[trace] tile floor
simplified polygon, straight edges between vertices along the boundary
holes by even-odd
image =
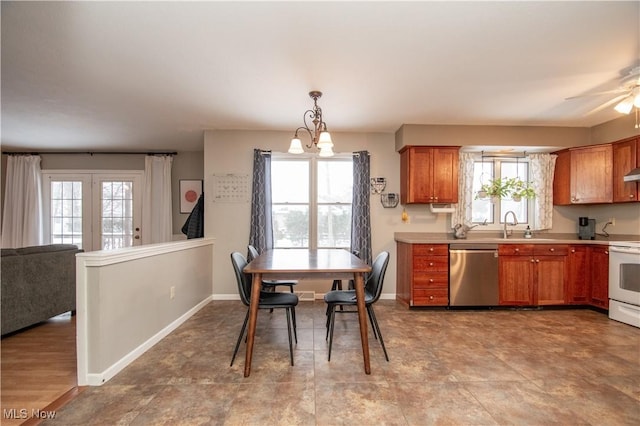
[[[325,341],[325,306],[321,301],[300,303],[297,309],[298,343],[294,350],[295,367],[289,365],[285,316],[282,310],[260,312],[251,376],[243,378],[244,344],[233,367],[228,364],[246,309],[237,301],[214,301],[103,386],[89,388],[58,412],[55,420],[43,424],[76,425],[177,425],[217,424],[226,425],[430,425],[434,424],[475,425],[513,424],[518,425],[635,425],[640,423],[640,329],[610,320],[603,314],[589,310],[510,310],[476,311],[410,310],[394,301],[380,300],[376,310],[390,358],[386,363],[380,344],[370,337],[372,375],[364,375],[356,314],[337,316],[332,362],[327,362],[327,345]]]

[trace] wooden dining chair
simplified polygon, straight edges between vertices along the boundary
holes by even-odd
[[[294,364],[292,342],[292,330],[297,345],[297,334],[295,320],[295,307],[298,303],[298,296],[292,293],[280,292],[269,292],[261,291],[258,308],[261,309],[285,309],[289,342],[290,362],[292,367]],[[247,308],[247,310],[241,330],[236,343],[230,365],[233,366],[240,344],[245,333],[247,324],[249,317],[249,308],[251,300],[252,276],[243,272],[248,263],[242,254],[234,251],[231,255],[231,259],[237,282],[239,294],[242,302]]]

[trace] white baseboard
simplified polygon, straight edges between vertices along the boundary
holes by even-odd
[[[104,371],[100,373],[87,374],[87,385],[92,386],[100,386],[109,380],[165,337],[205,306],[213,299],[209,296],[153,336],[112,365]]]
[[[234,293],[236,294],[213,294],[212,296],[212,300],[216,301],[233,300],[240,300],[239,293]]]
[[[313,301],[318,298],[315,292],[315,291],[302,290],[300,291],[296,291],[294,292],[298,297],[300,302],[301,301]]]
[[[239,295],[237,294],[213,294],[210,300],[221,301],[236,300],[240,300]],[[314,293],[315,300],[322,300],[324,296],[324,293],[319,293],[311,291],[299,291],[301,292],[296,291],[296,293]],[[396,300],[396,293],[391,294],[387,294],[383,293],[380,297],[380,299],[389,300]],[[305,301],[310,299],[304,298]],[[300,300],[303,301],[302,297]]]

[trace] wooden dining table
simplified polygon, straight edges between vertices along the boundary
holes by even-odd
[[[247,336],[244,376],[250,376],[252,356],[257,320],[259,299],[262,280],[267,279],[276,279],[287,280],[308,278],[333,280],[338,279],[354,280],[365,373],[370,375],[370,364],[367,328],[367,319],[364,289],[364,275],[372,270],[370,266],[347,250],[343,249],[274,249],[265,251],[246,266],[244,272],[252,274],[252,286],[250,304],[250,312]]]

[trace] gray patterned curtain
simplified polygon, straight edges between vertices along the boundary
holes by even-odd
[[[353,152],[353,190],[352,213],[351,240],[351,252],[355,250],[359,252],[359,257],[370,265],[372,264],[371,231],[370,206],[370,164],[368,151]]]
[[[250,231],[249,244],[253,245],[261,254],[265,249],[273,249],[273,236],[272,213],[271,209],[272,205],[271,174],[271,152],[258,149],[254,149],[252,196]]]

